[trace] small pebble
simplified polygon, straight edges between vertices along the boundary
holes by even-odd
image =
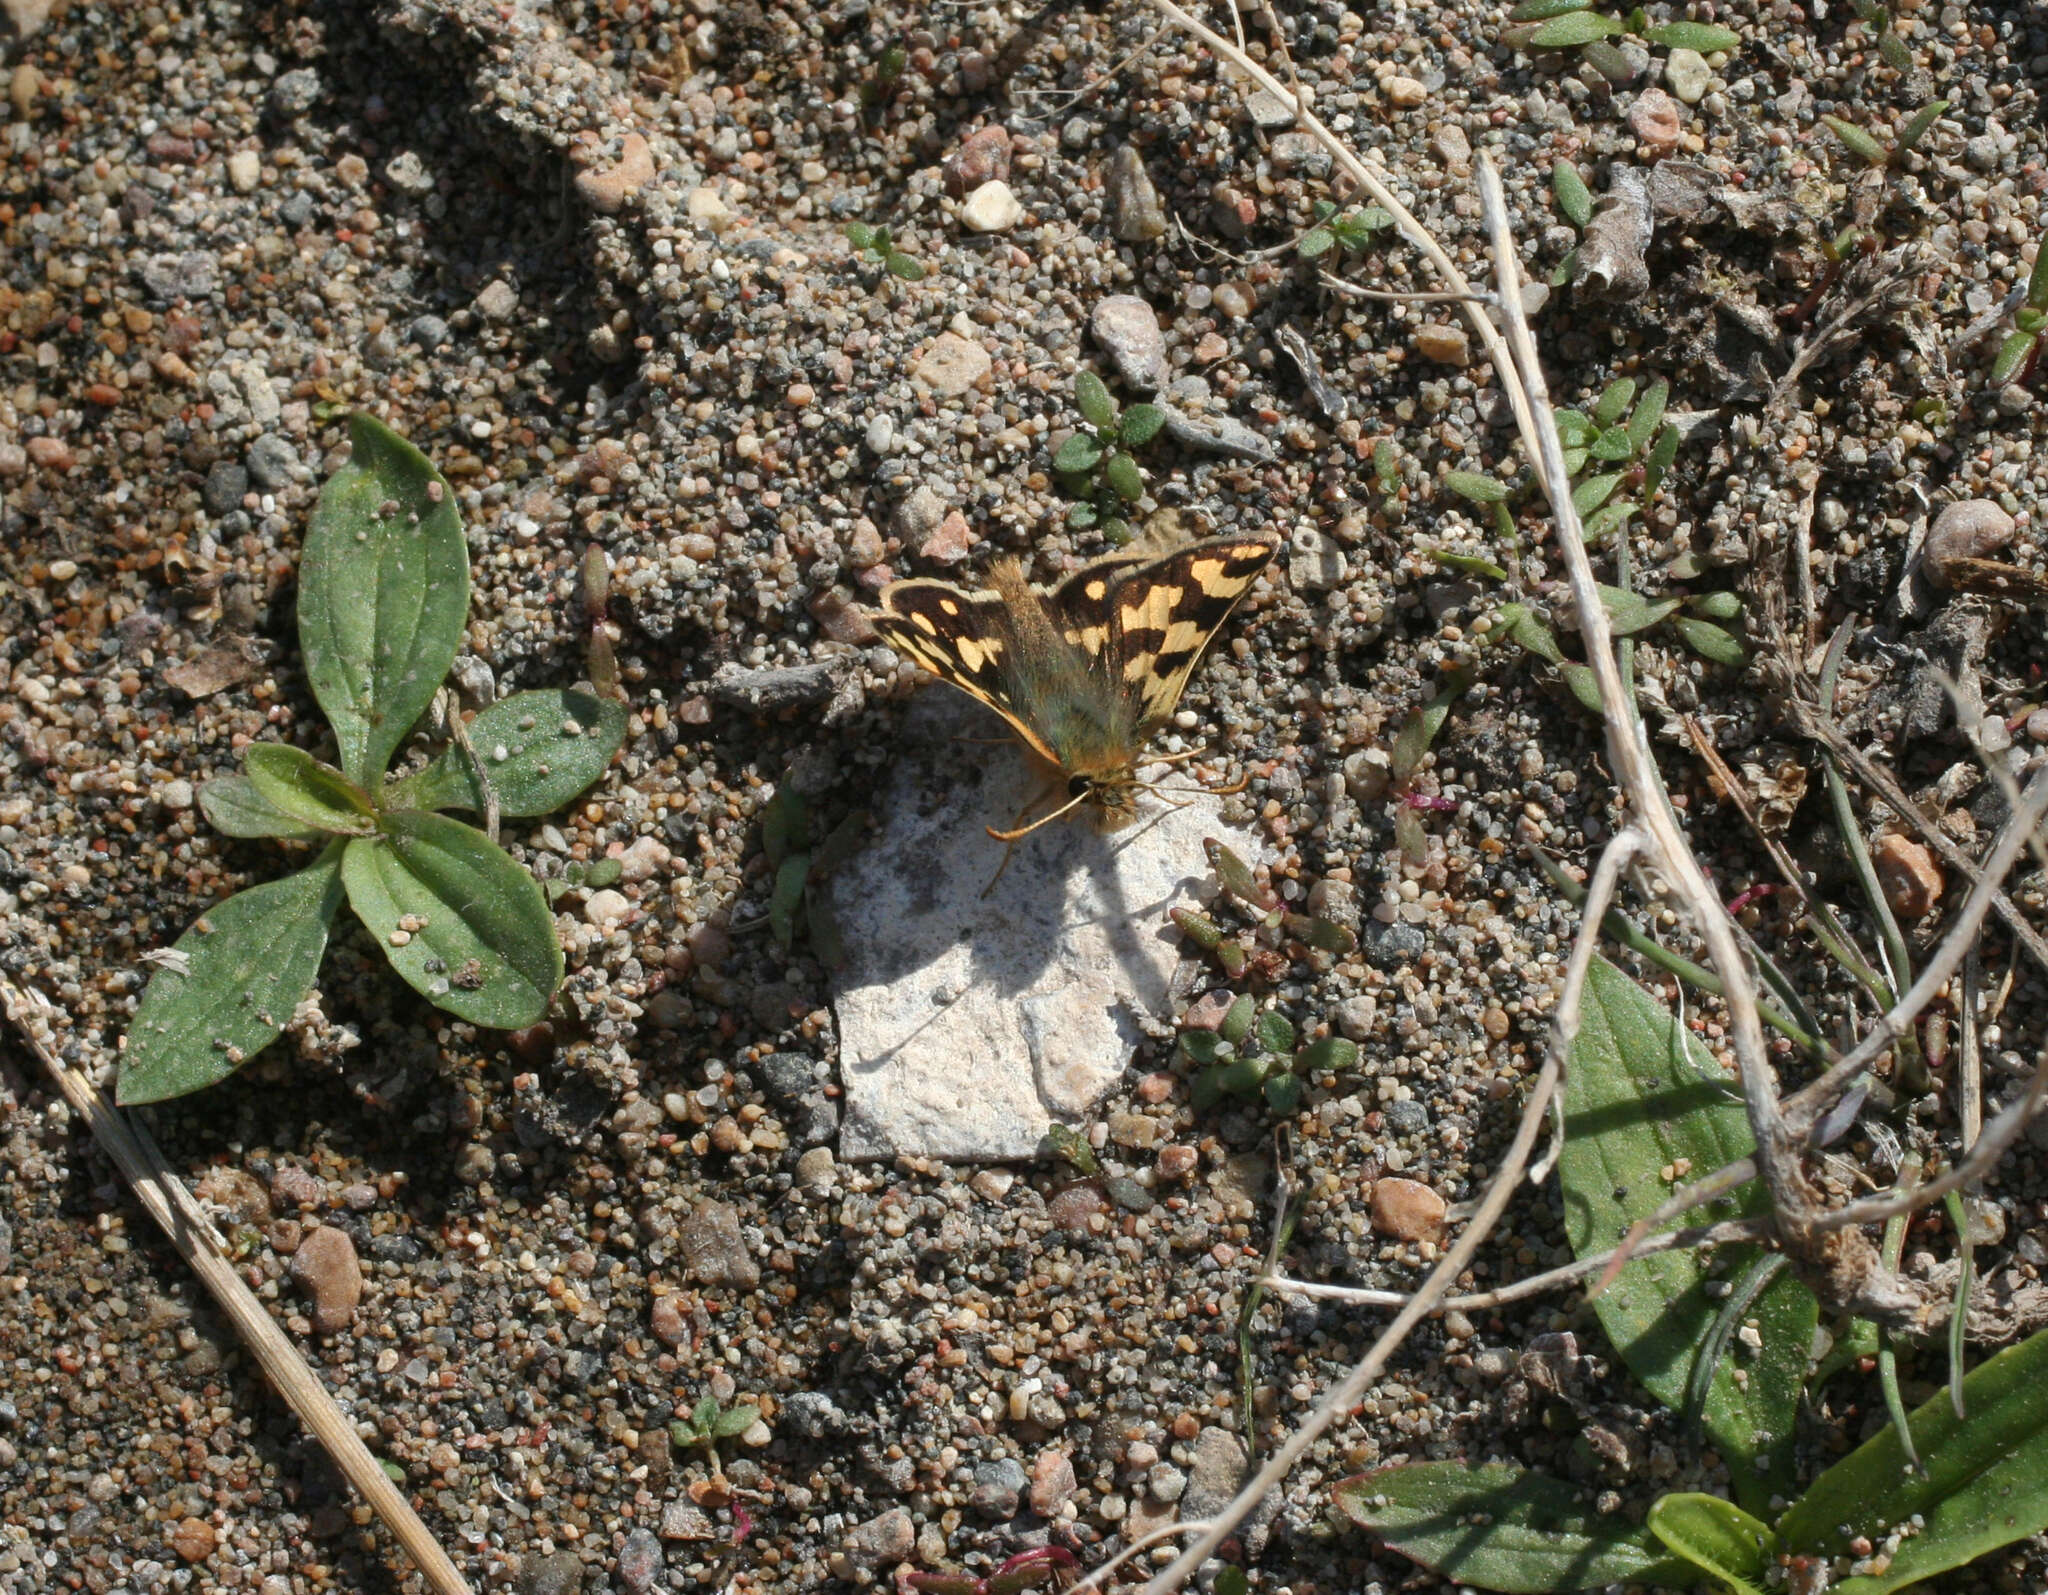
[[[1941,509],[1923,542],[1921,556],[1928,579],[1938,588],[1951,588],[1969,567],[1964,562],[1987,559],[2004,549],[2013,539],[2017,522],[1998,505],[1987,498],[1952,502]]]
[[[1901,920],[1912,922],[1925,917],[1939,903],[1944,887],[1944,875],[1930,850],[1913,838],[1897,833],[1885,833],[1872,848],[1872,862],[1891,908]]]
[[[987,234],[1008,231],[1022,220],[1025,214],[1024,208],[1005,181],[993,180],[980,186],[968,195],[961,205],[960,220],[971,231]]]
[[[1373,1227],[1376,1232],[1401,1241],[1437,1240],[1441,1237],[1446,1209],[1444,1199],[1428,1186],[1405,1178],[1391,1177],[1378,1180],[1373,1186],[1370,1210]]]
[[[622,140],[618,158],[609,164],[579,172],[574,181],[575,192],[583,202],[601,214],[617,214],[656,176],[656,167],[651,148],[639,133],[627,133]]]
[[[993,362],[987,350],[980,344],[949,331],[939,336],[911,370],[912,381],[938,397],[956,397],[975,387],[990,372]]]
[[[1698,51],[1680,47],[1671,50],[1665,61],[1663,73],[1665,84],[1678,100],[1688,105],[1697,105],[1705,95],[1711,82],[1712,72],[1706,60]]]
[[[231,185],[236,192],[246,194],[254,191],[261,181],[262,167],[260,153],[252,149],[241,149],[230,155],[227,162],[227,171]]]
[[[1156,314],[1148,302],[1133,295],[1108,295],[1099,300],[1090,315],[1090,330],[1097,343],[1108,353],[1123,384],[1138,393],[1149,393],[1158,388],[1165,373],[1165,345]]]
[[[306,1231],[291,1259],[290,1272],[293,1279],[312,1299],[314,1329],[321,1334],[334,1334],[350,1325],[361,1296],[363,1280],[355,1249],[347,1234],[332,1225],[318,1225]]]
[[[1163,204],[1138,151],[1130,145],[1122,145],[1112,156],[1106,185],[1113,219],[1112,227],[1117,239],[1127,243],[1146,243],[1162,237],[1168,229],[1168,218]]]

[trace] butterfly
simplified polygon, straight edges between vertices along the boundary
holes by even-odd
[[[991,590],[971,592],[949,583],[918,579],[895,582],[882,590],[875,627],[891,646],[927,670],[997,711],[1033,753],[1060,773],[1066,802],[1030,826],[989,834],[1007,843],[1079,806],[1092,807],[1110,827],[1127,823],[1137,813],[1138,768],[1148,737],[1171,715],[1204,648],[1277,551],[1276,542],[1229,535],[1197,542],[1166,553],[1116,553],[1088,564],[1047,590],[1030,586],[1015,558],[999,561],[990,571]]]

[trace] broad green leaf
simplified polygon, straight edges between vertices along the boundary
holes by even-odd
[[[544,893],[529,873],[481,832],[443,815],[403,811],[382,816],[382,835],[349,842],[341,869],[351,905],[402,977],[437,1006],[472,1023],[500,1029],[521,1029],[543,1017],[565,967]]]
[[[368,796],[336,770],[295,746],[273,743],[253,743],[244,751],[245,771],[259,798],[299,824],[328,834],[363,835],[375,830],[375,820]]]
[[[1314,260],[1327,253],[1336,244],[1336,236],[1332,229],[1325,225],[1317,225],[1305,231],[1297,242],[1297,251],[1302,259]]]
[[[1769,1526],[1726,1500],[1698,1493],[1676,1493],[1659,1498],[1648,1514],[1648,1526],[1657,1539],[1674,1552],[1713,1575],[1733,1595],[1764,1595],[1760,1586],[1779,1552],[1779,1541]]]
[[[1140,403],[1130,406],[1122,415],[1118,424],[1118,438],[1126,448],[1140,447],[1152,440],[1165,425],[1165,412],[1155,405],[1147,403]]]
[[[1557,409],[1553,411],[1553,419],[1561,440],[1569,447],[1585,445],[1599,429],[1589,416],[1573,410]]]
[[[1886,1595],[2048,1527],[2048,1382],[2048,1330],[1982,1363],[1963,1383],[1969,1418],[1957,1420],[1945,1388],[1914,1412],[1908,1425],[1925,1472],[1915,1472],[1906,1462],[1898,1429],[1889,1426],[1821,1475],[1778,1523],[1778,1532],[1790,1552],[1826,1556],[1844,1556],[1859,1535],[1882,1547],[1896,1530],[1904,1534],[1884,1571],[1837,1579],[1830,1595]]]
[[[1732,667],[1740,667],[1747,662],[1747,653],[1740,641],[1728,631],[1707,621],[1681,615],[1673,621],[1674,627],[1692,650],[1710,661]]]
[[[1621,23],[1615,19],[1593,11],[1587,10],[1564,14],[1543,22],[1530,37],[1529,44],[1537,48],[1568,48],[1580,46],[1624,31]]]
[[[1617,498],[1609,501],[1585,518],[1582,528],[1582,538],[1589,547],[1599,544],[1609,537],[1639,507],[1634,500]]]
[[[1750,1154],[1753,1146],[1740,1100],[1698,1041],[1661,1003],[1605,959],[1594,959],[1584,994],[1581,1029],[1572,1047],[1565,1107],[1567,1137],[1558,1162],[1567,1236],[1576,1256],[1608,1251],[1682,1183]],[[1787,1271],[1767,1284],[1744,1318],[1755,1333],[1737,1336],[1737,1349],[1716,1366],[1700,1417],[1707,1437],[1726,1460],[1738,1499],[1759,1508],[1773,1492],[1790,1493],[1794,1417],[1818,1314],[1812,1294]],[[1607,1334],[1637,1379],[1672,1410],[1684,1412],[1695,1365],[1715,1325],[1726,1281],[1739,1278],[1759,1254],[1754,1247],[1730,1247],[1711,1258],[1678,1251],[1633,1259],[1593,1304]],[[1764,1199],[1754,1182],[1733,1197],[1698,1211],[1695,1223],[1760,1210]]]
[[[1609,424],[1599,433],[1587,447],[1591,457],[1604,463],[1613,463],[1629,459],[1635,450],[1626,428],[1618,424]]]
[[[1598,588],[1603,609],[1606,613],[1611,631],[1617,637],[1633,635],[1663,620],[1681,607],[1682,600],[1674,598],[1653,602],[1634,592],[1601,583]]]
[[[868,224],[857,222],[849,222],[844,229],[845,235],[855,249],[865,251],[874,246],[876,241],[876,230]]]
[[[1292,1051],[1295,1040],[1295,1028],[1288,1019],[1276,1011],[1268,1010],[1260,1016],[1257,1027],[1257,1034],[1261,1050],[1275,1054]]]
[[[1889,153],[1883,145],[1869,133],[1854,123],[1835,115],[1823,115],[1820,119],[1849,150],[1873,166],[1883,165],[1889,160]]]
[[[1740,598],[1732,591],[1721,590],[1697,595],[1687,600],[1687,608],[1693,613],[1710,620],[1725,622],[1739,619],[1743,611]]]
[[[1581,517],[1589,515],[1607,501],[1619,484],[1624,472],[1609,472],[1586,478],[1574,484],[1571,495],[1573,506]]]
[[[2037,253],[2029,275],[2026,302],[2030,308],[2048,309],[2048,250],[2037,247]]]
[[[719,1438],[731,1438],[743,1433],[760,1419],[759,1408],[743,1404],[719,1411],[711,1426],[712,1435]]]
[[[1447,472],[1443,479],[1445,485],[1460,496],[1473,503],[1488,504],[1503,502],[1509,495],[1509,487],[1495,478],[1481,474],[1459,470]]]
[[[927,274],[926,266],[910,255],[892,250],[885,256],[884,265],[887,272],[903,281],[914,282],[923,280]]]
[[[200,808],[214,828],[232,837],[307,840],[321,838],[326,832],[305,826],[264,799],[251,780],[244,775],[230,775],[202,782],[197,795]]]
[[[129,1029],[119,1066],[117,1100],[127,1106],[184,1095],[224,1078],[277,1037],[314,986],[330,928],[341,901],[339,844],[330,846],[313,865],[286,878],[246,890],[207,910],[176,943],[175,955],[154,973]]]
[[[1887,26],[1879,35],[1877,40],[1879,52],[1887,64],[1900,73],[1910,72],[1914,64],[1911,52],[1898,35]]]
[[[1643,34],[1650,42],[1666,49],[1691,49],[1702,55],[1734,50],[1740,45],[1740,35],[1723,26],[1681,20],[1649,27]]]
[[[1594,1509],[1593,1493],[1513,1465],[1436,1462],[1390,1466],[1340,1482],[1333,1490],[1335,1503],[1350,1519],[1404,1555],[1448,1579],[1509,1595],[1548,1595],[1617,1583],[1682,1585],[1691,1575],[1690,1565],[1669,1555],[1648,1531],[1619,1514],[1601,1514]]]
[[[1216,1062],[1227,1045],[1216,1032],[1205,1030],[1188,1030],[1181,1032],[1179,1039],[1183,1052],[1193,1061],[1199,1064],[1207,1064]]]
[[[337,736],[342,771],[359,786],[374,790],[400,743],[428,706],[452,664],[466,624],[469,590],[468,553],[450,486],[418,450],[376,420],[360,414],[351,417],[352,458],[326,483],[312,517],[301,562],[298,610],[300,638],[310,685]]]
[[[1074,387],[1077,407],[1087,422],[1096,429],[1109,429],[1116,424],[1118,413],[1117,407],[1102,379],[1095,372],[1084,370],[1077,374]]]
[[[466,727],[469,739],[497,797],[500,815],[508,818],[535,817],[556,811],[599,778],[625,739],[629,716],[623,703],[575,691],[548,689],[518,693],[484,708]],[[386,789],[385,808],[461,808],[480,813],[485,806],[469,759],[454,745],[444,748],[425,769]]]
[[[1144,496],[1144,483],[1142,474],[1131,455],[1118,451],[1109,454],[1103,467],[1103,478],[1113,491],[1127,503],[1135,503]]]
[[[1602,431],[1613,428],[1621,419],[1634,397],[1636,385],[1632,378],[1622,377],[1608,383],[1596,402],[1591,418]]]
[[[1268,1107],[1274,1114],[1291,1115],[1299,1110],[1304,1094],[1303,1082],[1291,1073],[1269,1074],[1261,1083]]]
[[[1244,1041],[1251,1033],[1257,1014],[1256,1000],[1248,994],[1240,994],[1234,1000],[1219,1027],[1218,1033],[1224,1041],[1234,1046]]]
[[[1552,191],[1561,212],[1574,226],[1583,229],[1590,220],[1593,212],[1593,198],[1590,189],[1577,169],[1570,161],[1560,158],[1553,161],[1551,176]]]
[[[1054,455],[1052,468],[1063,473],[1085,473],[1093,469],[1102,457],[1104,451],[1100,442],[1088,431],[1076,431],[1064,441]]]
[[[1594,714],[1605,714],[1605,706],[1597,676],[1591,667],[1580,663],[1566,661],[1559,665],[1560,672],[1574,698],[1584,707]]]

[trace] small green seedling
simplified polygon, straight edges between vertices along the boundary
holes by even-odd
[[[872,76],[861,84],[859,94],[863,115],[872,123],[893,95],[907,65],[908,57],[906,49],[900,45],[892,45],[882,52]]]
[[[1068,525],[1078,531],[1098,527],[1113,545],[1128,542],[1133,534],[1124,514],[1144,496],[1144,477],[1129,451],[1149,443],[1165,425],[1165,413],[1156,406],[1140,402],[1120,411],[1100,377],[1086,369],[1075,377],[1075,399],[1085,424],[1067,436],[1054,455],[1052,466],[1066,492],[1082,501],[1069,510]]]
[[[1582,234],[1594,215],[1594,198],[1589,186],[1574,164],[1560,157],[1553,162],[1551,180],[1553,196],[1560,212],[1573,227]],[[1548,284],[1554,288],[1562,287],[1571,280],[1576,268],[1578,250],[1575,245],[1551,273]]]
[[[778,788],[761,812],[763,852],[773,876],[767,922],[778,945],[786,952],[792,949],[799,924],[806,930],[813,954],[828,967],[838,967],[845,957],[830,894],[830,876],[857,850],[871,817],[865,810],[851,813],[829,832],[818,835],[808,801],[786,784]]]
[[[673,1419],[668,1426],[671,1443],[678,1448],[697,1447],[703,1449],[714,1478],[724,1480],[722,1465],[717,1446],[719,1441],[740,1436],[761,1419],[757,1405],[743,1403],[725,1408],[708,1395],[700,1400],[688,1416]]]
[[[1262,1099],[1274,1113],[1285,1115],[1300,1109],[1306,1075],[1345,1072],[1357,1064],[1357,1044],[1340,1037],[1327,1037],[1297,1048],[1294,1023],[1273,1009],[1261,1010],[1253,996],[1240,994],[1216,1029],[1187,1028],[1179,1036],[1181,1054],[1202,1069],[1191,1086],[1191,1102],[1199,1110],[1212,1106],[1227,1095],[1248,1101]]]
[[[1512,47],[1527,49],[1580,49],[1603,75],[1616,76],[1623,64],[1611,57],[1618,52],[1611,39],[1630,34],[1665,49],[1690,49],[1704,56],[1737,49],[1741,36],[1724,26],[1684,20],[1653,24],[1643,7],[1636,7],[1621,18],[1592,10],[1592,0],[1527,0],[1510,12],[1510,27],[1503,32],[1502,41]]]
[[[2001,386],[2031,374],[2038,363],[2038,351],[2044,332],[2048,332],[2048,245],[2039,246],[2028,281],[2025,302],[2015,317],[2015,329],[2003,342],[1991,368],[1990,379],[1994,385]]]
[[[1894,19],[1889,9],[1875,0],[1852,0],[1852,5],[1859,19],[1874,32],[1880,57],[1895,71],[1902,74],[1910,72],[1915,64],[1910,50],[1894,28]]]
[[[1335,248],[1345,255],[1362,253],[1372,246],[1376,234],[1393,226],[1395,218],[1380,206],[1354,208],[1339,214],[1337,207],[1329,201],[1317,201],[1314,222],[1297,240],[1297,252],[1304,260],[1317,260]]]
[[[616,858],[604,858],[590,861],[572,861],[565,865],[560,875],[542,880],[542,886],[550,905],[559,902],[563,897],[579,891],[590,891],[613,885],[622,878],[623,868]]]
[[[889,228],[854,222],[846,225],[845,235],[857,254],[882,267],[887,274],[908,282],[918,282],[928,274],[925,265],[896,246]]]
[[[1888,146],[1864,128],[1837,115],[1822,115],[1821,120],[1849,150],[1872,167],[1892,166],[1914,149],[1950,105],[1948,100],[1935,100],[1908,119],[1898,134],[1895,142]]]
[[[466,632],[469,598],[468,550],[449,484],[417,450],[373,418],[351,418],[352,459],[326,485],[311,519],[300,568],[298,624],[306,677],[336,736],[338,767],[288,743],[256,742],[245,751],[244,773],[204,783],[199,807],[225,835],[325,843],[313,864],[293,875],[236,894],[203,914],[172,949],[150,956],[157,967],[127,1034],[119,1071],[118,1100],[134,1105],[186,1094],[225,1078],[276,1038],[313,990],[332,925],[344,897],[401,976],[440,1009],[482,1027],[520,1029],[543,1017],[565,969],[547,900],[535,879],[486,834],[437,811],[528,817],[549,813],[598,780],[625,739],[625,706],[581,692],[550,690],[519,693],[486,707],[466,724],[451,716],[452,740],[417,773],[389,780],[393,758],[440,690]]]

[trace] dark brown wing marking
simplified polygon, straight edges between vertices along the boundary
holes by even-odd
[[[1040,734],[1022,719],[1012,700],[1003,660],[1010,645],[1010,629],[1002,597],[993,591],[970,593],[947,582],[909,580],[890,584],[880,595],[882,610],[873,618],[877,630],[890,645],[925,669],[994,709],[1033,749],[1056,764],[1058,759]]]

